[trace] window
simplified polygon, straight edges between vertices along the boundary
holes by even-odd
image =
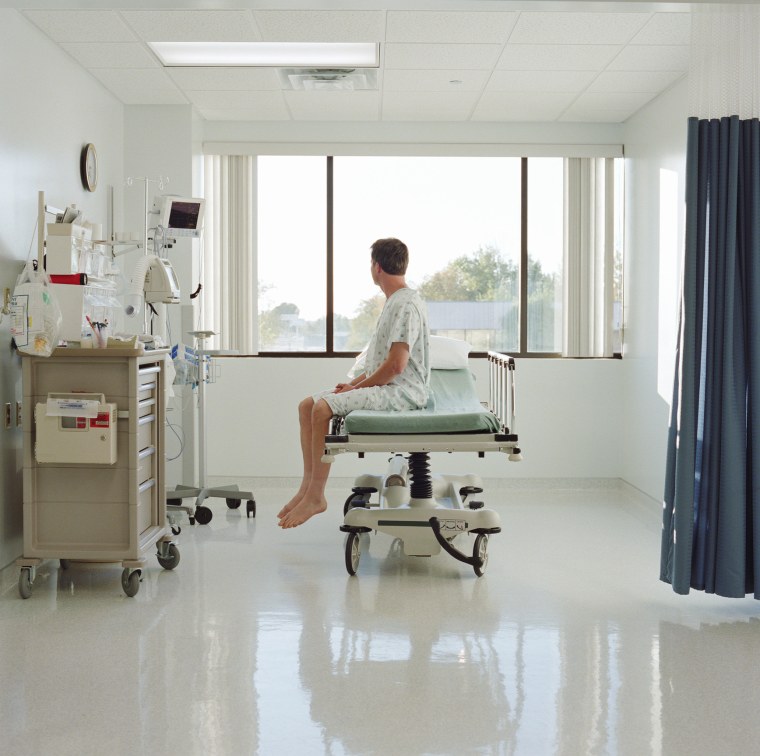
[[[603,295],[604,313],[596,302],[592,328],[601,325],[619,352],[622,273],[619,221],[621,183],[618,165],[610,182],[612,160],[548,158],[473,157],[292,156],[259,156],[256,160],[256,235],[257,239],[259,354],[341,354],[358,352],[367,344],[384,299],[370,278],[370,244],[377,238],[396,235],[411,249],[407,280],[426,300],[432,333],[468,340],[475,352],[498,350],[517,355],[568,355],[567,323],[580,320],[580,329],[589,328],[585,320],[574,316],[589,294],[582,286],[571,296],[567,288],[583,277],[611,290]],[[582,250],[589,228],[599,227],[601,217],[614,232],[612,242],[603,234],[596,249],[611,249],[609,260],[599,253],[588,263]],[[585,180],[587,164],[593,174],[607,179]],[[610,203],[610,187],[614,185],[615,201]],[[611,268],[600,277],[599,268]]]

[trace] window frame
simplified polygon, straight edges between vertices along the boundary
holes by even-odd
[[[320,154],[326,161],[325,177],[326,183],[326,231],[325,238],[326,298],[325,349],[321,351],[271,351],[259,350],[255,356],[269,358],[353,358],[359,353],[355,351],[338,351],[334,349],[334,250],[333,246],[334,220],[333,190],[334,184],[333,158],[344,154],[339,151]],[[528,164],[529,158],[542,156],[565,157],[558,155],[529,155],[521,154],[520,158],[521,162],[520,252],[519,271],[520,278],[518,303],[519,321],[519,350],[510,350],[509,355],[517,358],[542,359],[610,359],[610,357],[564,357],[561,351],[553,352],[528,351],[528,211],[528,183],[530,179]],[[488,352],[472,351],[469,357],[478,358],[485,358]],[[612,355],[612,359],[622,359],[622,354],[617,352]],[[275,152],[263,152],[259,154],[278,154]],[[409,153],[403,156],[413,157],[417,155]],[[443,158],[453,156],[442,154],[438,156]]]

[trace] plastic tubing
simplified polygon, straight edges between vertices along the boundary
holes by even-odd
[[[157,255],[145,255],[137,264],[133,274],[131,283],[126,295],[125,314],[129,317],[134,317],[141,311],[144,300],[144,292],[145,280],[148,271],[152,264],[158,260]]]

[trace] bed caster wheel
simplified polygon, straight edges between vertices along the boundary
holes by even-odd
[[[141,575],[141,570],[130,571],[130,568],[125,568],[122,573],[121,580],[123,590],[128,597],[134,597],[139,591]]]
[[[179,535],[181,532],[181,527],[177,525],[172,525],[171,527],[171,531],[173,535]]]
[[[353,531],[348,534],[345,549],[345,561],[347,572],[352,576],[356,575],[361,555],[360,533]]]
[[[246,505],[246,509],[247,517],[251,517],[256,518],[256,504],[255,500],[248,500]]]
[[[189,523],[192,525],[196,524],[195,523],[195,518],[193,515],[189,515]]]
[[[362,490],[352,492],[345,502],[343,511],[344,517],[350,509],[358,507],[366,507],[371,494],[369,490],[360,489]],[[371,489],[371,492],[375,492],[376,489]]]
[[[26,567],[21,569],[18,585],[19,594],[22,599],[27,599],[31,596],[32,590],[33,578],[31,568]]]
[[[487,548],[488,544],[488,535],[484,533],[479,533],[476,537],[473,549],[473,558],[476,562],[473,566],[475,574],[479,577],[484,574],[488,560]]]
[[[210,508],[202,506],[198,506],[195,510],[195,519],[198,523],[203,525],[208,523],[212,520],[213,514]]]
[[[472,501],[467,504],[467,505],[470,510],[474,510],[481,509],[484,507],[484,502],[480,501]]]
[[[236,509],[240,507],[242,502],[238,499],[234,499],[228,498],[226,500],[227,507],[231,509]]]
[[[162,568],[168,570],[172,570],[179,564],[180,558],[180,552],[176,545],[172,543],[160,545],[157,555],[157,559]]]

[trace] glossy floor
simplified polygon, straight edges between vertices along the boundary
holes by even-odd
[[[331,511],[287,533],[277,529],[274,515],[287,498],[288,488],[259,489],[251,482],[259,507],[255,521],[217,501],[210,525],[184,526],[179,538],[182,563],[170,573],[151,560],[136,598],[122,593],[119,566],[45,563],[26,602],[17,597],[15,569],[5,570],[0,606],[0,749],[6,755],[217,754],[733,754],[756,753],[760,736],[760,604],[752,599],[726,600],[694,593],[682,598],[657,580],[660,530],[656,503],[640,501],[625,489],[495,491],[487,500],[501,515],[504,532],[492,537],[485,577],[443,554],[432,558],[405,558],[388,536],[373,536],[355,578],[347,575],[339,523],[343,490],[330,489]]]

